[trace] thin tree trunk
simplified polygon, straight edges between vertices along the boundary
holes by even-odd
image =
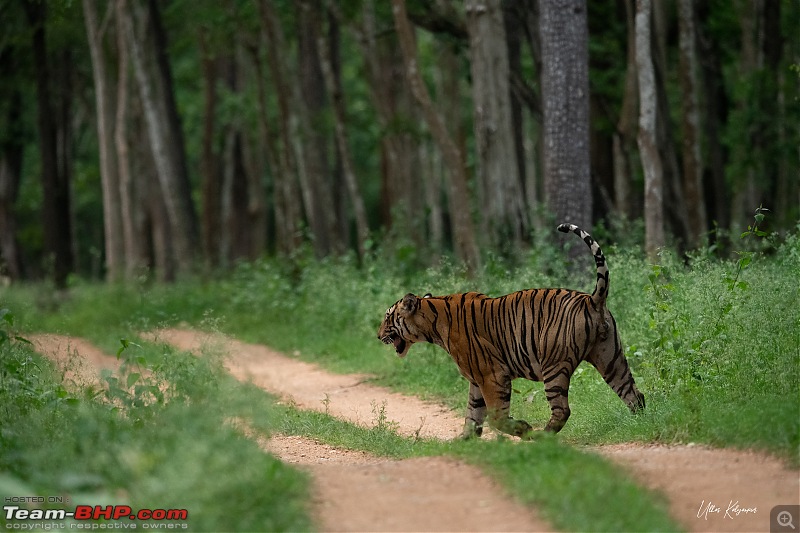
[[[279,115],[279,133],[281,141],[281,148],[278,154],[279,169],[276,173],[276,218],[278,226],[278,249],[284,253],[291,253],[299,247],[300,243],[299,227],[301,214],[301,208],[296,181],[298,172],[293,149],[292,120],[290,101],[290,91],[284,66],[279,55],[285,48],[282,35],[272,3],[268,0],[262,0],[259,5],[263,29],[267,38],[267,59],[272,79],[275,86]]]
[[[28,0],[25,4],[28,20],[32,30],[32,45],[36,83],[37,117],[39,136],[39,148],[41,160],[43,196],[42,207],[45,259],[49,264],[55,285],[57,289],[65,289],[68,275],[74,271],[74,258],[72,246],[72,229],[69,175],[60,174],[57,116],[53,107],[51,92],[51,75],[47,50],[45,28],[47,5],[32,0]]]
[[[129,53],[121,19],[125,14],[127,0],[119,0],[115,7],[115,16],[117,31],[118,74],[114,136],[114,143],[116,150],[116,156],[123,237],[126,262],[125,274],[128,279],[133,279],[147,264],[147,247],[143,238],[146,229],[141,178],[134,179],[131,170],[132,166],[129,154],[128,125],[129,109],[131,105],[129,94]]]
[[[22,168],[24,148],[20,134],[22,126],[21,122],[22,100],[20,90],[14,89],[9,100],[6,123],[10,134],[0,144],[0,276],[6,277],[12,280],[20,280],[23,276],[23,267],[19,244],[17,238],[17,225],[15,213],[15,206],[18,195]],[[5,75],[9,74],[8,70],[0,67],[0,71]],[[0,61],[4,62],[7,57],[3,57]]]
[[[645,229],[646,251],[651,261],[656,261],[658,252],[665,245],[663,207],[663,173],[660,156],[656,144],[657,101],[651,47],[651,0],[637,0],[637,8],[635,20],[636,34],[636,59],[640,98],[640,112],[638,141],[645,177]]]
[[[634,218],[633,202],[631,189],[632,181],[632,155],[635,149],[637,124],[638,98],[638,86],[636,64],[636,54],[635,9],[634,0],[624,0],[627,24],[627,61],[622,106],[613,139],[614,163],[614,182],[615,204],[617,212],[627,219]]]
[[[306,213],[313,236],[313,245],[318,257],[323,257],[335,252],[342,252],[343,248],[337,240],[335,213],[333,206],[332,181],[328,155],[327,137],[323,128],[323,118],[328,104],[317,41],[322,34],[321,0],[295,0],[298,36],[298,77],[288,77],[288,82],[297,84],[298,105],[294,105],[299,121],[300,135],[294,137],[297,141],[300,176],[306,208]]]
[[[702,182],[702,165],[700,145],[700,120],[698,104],[698,75],[694,0],[679,0],[679,11],[680,80],[682,91],[683,157],[683,189],[688,212],[689,234],[689,246],[695,248],[701,244],[700,238],[707,230],[707,224]]]
[[[109,5],[101,27],[94,0],[83,0],[83,9],[93,70],[95,93],[103,210],[105,245],[105,256],[106,276],[109,281],[118,281],[124,277],[124,270],[126,262],[123,229],[118,165],[113,144],[114,118],[114,104],[112,96],[111,80],[106,68],[106,59],[103,49],[103,40],[108,21],[114,9],[114,5]]]
[[[202,164],[201,168],[202,182],[202,230],[204,254],[208,265],[212,268],[219,266],[221,257],[219,247],[221,232],[221,186],[219,162],[214,148],[216,139],[216,110],[218,97],[217,92],[217,59],[211,56],[208,44],[208,28],[201,28],[198,39],[201,53],[201,67],[204,84],[203,130],[202,137]]]
[[[728,156],[721,138],[722,125],[727,122],[728,100],[724,85],[719,46],[707,33],[710,6],[702,2],[697,6],[700,14],[698,27],[701,64],[702,68],[703,109],[706,110],[703,121],[707,146],[707,160],[710,183],[706,183],[706,193],[708,218],[716,223],[719,228],[726,229],[730,228],[730,210],[729,192],[725,172]],[[716,233],[713,237],[718,238],[723,234]]]
[[[412,93],[422,108],[423,115],[435,141],[436,141],[449,168],[449,204],[452,219],[456,252],[473,273],[480,269],[480,260],[471,213],[469,197],[467,189],[467,174],[460,151],[449,135],[441,117],[434,107],[418,68],[414,38],[406,11],[405,0],[392,0],[392,9],[408,82]]]
[[[344,96],[334,77],[333,64],[333,59],[327,46],[323,35],[320,31],[317,38],[317,51],[321,61],[322,71],[327,91],[332,96],[335,121],[335,130],[336,140],[341,160],[342,169],[356,223],[357,247],[359,258],[363,258],[365,253],[364,245],[369,237],[369,230],[364,202],[355,173],[347,135],[347,122]],[[331,17],[331,24],[335,23]]]

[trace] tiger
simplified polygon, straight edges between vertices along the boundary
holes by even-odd
[[[440,296],[407,294],[387,310],[377,334],[379,341],[393,346],[399,358],[405,357],[413,344],[423,342],[435,344],[448,352],[469,384],[468,405],[461,439],[481,437],[488,415],[488,425],[496,431],[526,439],[533,438],[536,433],[527,421],[512,418],[509,413],[513,378],[542,381],[552,415],[543,430],[556,433],[562,429],[570,416],[568,397],[570,379],[581,361],[587,361],[596,368],[610,387],[634,414],[645,407],[645,397],[638,389],[624,354],[616,322],[606,305],[609,287],[609,271],[602,249],[589,234],[573,224],[560,224],[557,229],[564,233],[572,232],[581,238],[591,250],[596,264],[597,280],[592,294],[561,288],[528,289],[493,298],[477,292],[470,292]]]

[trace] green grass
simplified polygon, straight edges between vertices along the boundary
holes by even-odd
[[[169,360],[146,364],[157,372],[154,378],[142,378],[135,363],[120,384],[109,376],[108,391],[63,382],[60,372],[47,360],[34,355],[24,342],[5,341],[0,347],[0,496],[45,495],[68,495],[71,501],[64,508],[72,511],[75,505],[127,505],[134,509],[188,509],[188,524],[193,531],[309,530],[311,526],[307,513],[307,477],[259,450],[258,446],[224,422],[238,409],[235,401],[230,400],[224,385],[214,378],[221,370],[189,355],[171,353]],[[167,387],[162,378],[168,375],[172,379]]]
[[[220,421],[225,416],[243,416],[261,431],[306,435],[333,444],[393,457],[450,453],[480,465],[503,482],[519,498],[533,502],[561,529],[672,529],[659,496],[646,493],[643,502],[633,501],[636,485],[605,460],[570,446],[630,441],[687,442],[767,450],[797,465],[800,461],[800,296],[800,237],[790,234],[785,241],[745,260],[721,260],[699,254],[686,263],[665,252],[657,269],[642,259],[637,249],[604,246],[611,270],[610,308],[616,317],[638,385],[647,397],[647,410],[633,417],[591,366],[582,365],[573,378],[570,393],[572,417],[558,437],[522,446],[506,442],[436,443],[401,438],[387,428],[365,431],[317,413],[305,413],[272,404],[262,391],[242,385],[222,385],[179,356],[169,364],[150,361],[167,380],[183,375],[181,397],[226,400],[204,421],[188,422],[195,400],[160,410],[159,420],[187,425],[188,447],[196,457],[207,458],[202,435],[219,444],[236,441],[230,448],[267,468],[269,459]],[[111,286],[76,282],[65,297],[38,285],[11,287],[0,294],[0,306],[14,309],[24,330],[56,332],[84,336],[112,354],[120,347],[120,338],[136,340],[138,332],[168,324],[223,331],[246,341],[264,343],[337,371],[370,373],[380,385],[442,401],[460,411],[466,403],[467,385],[446,353],[433,346],[415,346],[403,361],[374,337],[385,309],[407,292],[443,294],[473,289],[497,296],[525,287],[560,286],[590,290],[594,279],[587,253],[586,273],[566,276],[563,259],[544,246],[531,251],[524,267],[513,268],[493,260],[478,279],[469,279],[451,264],[415,273],[393,262],[373,256],[360,266],[347,259],[294,265],[269,259],[241,265],[232,275],[171,285]],[[541,428],[550,414],[540,384],[517,380],[512,400],[512,413]],[[593,490],[609,491],[618,486],[621,510],[580,506],[584,511],[564,510],[565,502],[589,500]],[[56,430],[38,421],[29,431],[31,441]],[[63,407],[59,412],[78,413],[102,427],[99,414]],[[161,438],[166,450],[178,437],[163,429]],[[121,443],[140,433],[120,430]],[[30,484],[31,476],[20,471],[13,478]],[[218,471],[231,468],[219,457]],[[36,484],[37,491],[59,486]],[[137,502],[155,496],[145,491]],[[247,479],[236,481],[252,491]],[[141,343],[149,354],[155,348]],[[151,469],[151,481],[160,477]]]

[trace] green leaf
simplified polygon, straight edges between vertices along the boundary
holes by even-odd
[[[127,387],[129,388],[133,386],[139,379],[140,377],[140,373],[134,373],[136,372],[128,374],[127,379]]]
[[[119,359],[122,353],[129,347],[130,343],[131,342],[124,338],[120,338],[120,341],[121,347],[116,353],[117,358]]]

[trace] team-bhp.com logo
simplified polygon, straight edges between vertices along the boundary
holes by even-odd
[[[4,505],[5,529],[30,529],[25,527],[28,522],[35,521],[53,523],[61,522],[59,529],[97,529],[98,523],[83,523],[83,521],[91,521],[104,520],[113,521],[136,520],[145,522],[138,524],[143,528],[162,529],[169,522],[172,530],[175,526],[186,528],[185,522],[188,518],[188,509],[141,509],[134,512],[130,506],[124,505],[93,506],[85,505],[77,505],[74,511],[68,511],[61,509],[24,509],[17,505]],[[174,521],[184,521],[183,525],[171,524]],[[74,522],[64,523],[64,521],[71,518]],[[134,522],[121,527],[135,526]]]

